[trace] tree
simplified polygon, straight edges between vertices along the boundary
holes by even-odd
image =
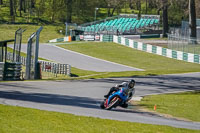
[[[174,25],[179,26],[183,20],[189,19],[188,18],[188,1],[182,0],[170,0],[169,3],[170,5],[168,9],[168,20],[169,20],[168,22],[172,25]]]
[[[17,16],[17,1],[15,0],[13,0],[13,4],[14,12],[14,17]]]
[[[31,4],[30,2],[31,6],[31,8],[35,8],[35,1],[33,0],[31,0]]]
[[[23,10],[25,14],[26,12],[26,1],[28,0],[23,0]]]
[[[20,17],[22,17],[22,13],[21,12],[23,9],[23,0],[20,0],[19,3],[19,5]]]
[[[196,5],[196,18],[200,18],[200,0],[196,0],[195,7]]]
[[[134,9],[133,4],[133,0],[129,0],[129,8],[133,10]]]
[[[13,6],[13,0],[10,0],[10,16],[13,16],[14,15]]]
[[[146,4],[145,8],[146,8],[145,14],[147,14],[148,6],[148,2],[147,1],[149,0],[146,0]]]
[[[153,9],[154,8],[158,8],[158,4],[157,6],[158,2],[155,1],[157,0],[148,0],[148,8]]]
[[[67,16],[66,21],[67,23],[71,23],[72,21],[72,7],[73,1],[71,0],[66,0],[65,3],[66,1],[67,12]]]
[[[195,4],[195,0],[189,0],[189,26],[191,30],[191,33],[190,37],[195,38],[196,38],[197,34],[196,36],[196,13]]]
[[[163,14],[163,37],[167,37],[168,29],[168,0],[162,0],[162,4]]]
[[[136,0],[136,9],[140,11],[139,12],[138,16],[140,17],[141,15],[141,1],[140,0]]]
[[[0,5],[3,5],[3,0],[0,0]]]
[[[110,17],[114,15],[114,13],[116,10],[117,9],[122,7],[126,1],[124,0],[104,0],[105,4],[106,3],[108,10],[108,17]]]

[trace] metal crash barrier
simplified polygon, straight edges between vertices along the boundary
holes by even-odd
[[[8,42],[12,42],[15,40],[2,40],[4,41],[0,41],[0,80],[6,80],[6,75],[5,75],[7,68],[6,70],[6,65],[5,65],[7,62],[7,44]]]
[[[4,80],[22,80],[20,79],[21,75],[22,65],[20,62],[6,62],[5,65]]]

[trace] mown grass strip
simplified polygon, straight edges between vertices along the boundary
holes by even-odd
[[[200,91],[196,91],[194,92],[189,92],[174,94],[167,94],[157,95],[147,96],[143,98],[139,105],[144,107],[150,110],[153,110],[155,105],[156,105],[156,112],[164,113],[165,114],[169,114],[176,117],[180,117],[188,119],[194,121],[200,121]]]
[[[19,133],[23,132],[32,133],[69,133],[67,132],[76,133],[100,133],[104,132],[111,133],[111,132],[120,133],[124,132],[127,133],[147,133],[145,132],[152,133],[197,133],[200,131],[196,130],[192,130],[175,128],[167,126],[163,126],[146,124],[135,123],[110,120],[103,119],[90,117],[78,116],[70,114],[59,113],[55,112],[43,111],[34,109],[19,107],[10,106],[4,105],[0,105],[0,126],[1,124],[0,132],[3,133]]]
[[[37,31],[37,29],[41,26],[33,25],[12,25],[4,24],[0,24],[0,40],[4,40],[15,39],[15,31],[20,28],[25,29],[27,30],[23,33],[22,42],[22,43],[26,43],[27,45],[28,39],[33,33]],[[63,37],[64,35],[58,33],[58,30],[62,28],[61,26],[56,26],[47,25],[43,26],[43,29],[40,34],[40,43],[44,43],[47,42],[52,39],[59,38]]]

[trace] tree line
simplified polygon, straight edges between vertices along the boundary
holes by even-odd
[[[162,10],[164,6],[168,8],[169,12],[169,20],[170,24],[176,24],[177,20],[184,19],[189,19],[189,10],[188,8],[189,4],[189,0],[0,0],[1,7],[8,7],[10,11],[9,15],[16,17],[22,17],[26,15],[32,16],[54,22],[56,21],[72,23],[72,22],[77,23],[82,23],[90,21],[94,18],[94,13],[96,7],[103,11],[98,11],[97,16],[100,19],[106,17],[110,17],[122,13],[126,13],[126,9],[132,12],[130,13],[145,14],[156,14],[161,15],[163,14]],[[200,0],[196,0],[197,10],[197,17],[200,17]]]
[[[102,19],[106,17],[111,17],[115,15],[119,15],[121,13],[133,13],[141,15],[142,14],[154,14],[161,15],[164,29],[164,33],[166,33],[168,29],[168,25],[180,25],[182,20],[190,20],[190,27],[194,29],[196,21],[193,20],[197,18],[195,17],[200,17],[200,0],[0,0],[0,12],[2,12],[4,8],[9,8],[9,14],[10,20],[15,22],[18,20],[15,18],[25,18],[30,22],[36,21],[39,22],[45,22],[54,23],[58,22],[63,23],[67,22],[68,23],[75,23],[79,24],[94,21],[94,14],[97,13],[97,19]],[[195,36],[195,31],[192,35]]]

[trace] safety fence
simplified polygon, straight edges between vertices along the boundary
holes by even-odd
[[[200,55],[198,54],[187,53],[182,51],[178,51],[170,49],[157,46],[154,46],[149,44],[145,44],[141,42],[137,42],[133,40],[125,38],[120,36],[115,36],[114,34],[113,38],[113,42],[127,46],[138,50],[144,51],[146,52],[155,54],[175,59],[189,62],[196,63],[200,64]]]
[[[57,75],[58,74],[66,75],[70,76],[71,70],[71,66],[67,64],[62,64],[50,62],[44,61],[39,61],[41,64],[41,70],[44,72],[49,72],[55,74],[56,77]]]
[[[60,42],[71,42],[72,41],[71,36],[66,36],[68,37],[59,38],[51,40],[47,41],[51,43]]]
[[[170,34],[176,37],[177,39],[177,37],[180,38],[188,39],[192,37],[190,37],[191,33],[191,30],[189,26],[189,22],[187,21],[182,21],[181,27],[170,27],[169,31],[169,35]],[[200,19],[197,19],[196,22],[196,27],[197,25],[196,30],[196,37],[197,41],[199,41],[200,43]]]
[[[15,33],[15,38],[13,52],[13,57],[14,57],[12,61],[13,62],[19,62],[19,60],[21,49],[22,34],[25,30],[26,29],[23,29],[19,28]]]
[[[70,76],[71,74],[71,66],[67,64],[63,64],[47,61],[41,61],[40,59],[39,64],[40,62],[40,68],[42,72],[46,72],[47,74],[45,75],[49,76],[48,72],[49,73],[53,74],[56,78],[58,74]],[[22,64],[22,65],[26,66],[26,57],[20,56],[20,61]],[[10,62],[13,58],[13,54],[8,52],[7,55],[7,60],[10,60]]]
[[[172,34],[168,34],[168,48],[174,50],[185,52],[187,53],[200,54],[200,40],[197,38],[185,37],[179,36]]]

